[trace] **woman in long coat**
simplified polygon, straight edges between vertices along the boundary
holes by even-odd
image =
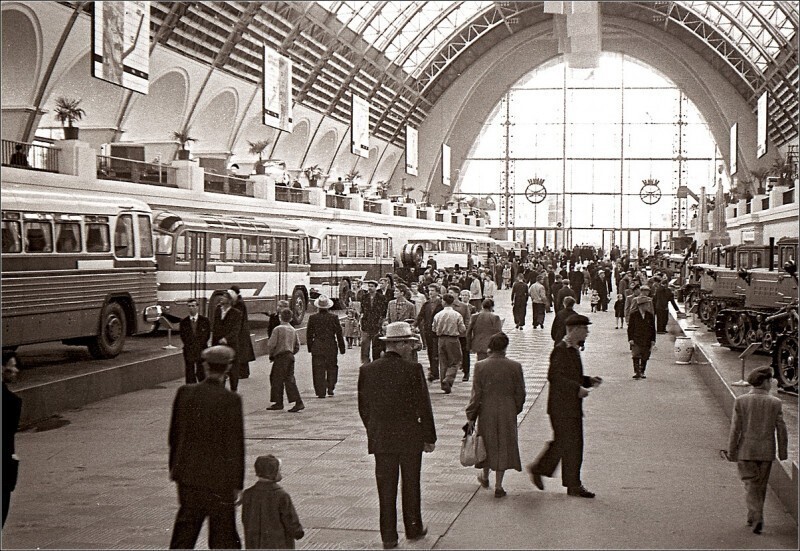
[[[504,497],[506,493],[502,486],[505,471],[509,469],[521,471],[517,431],[517,416],[522,410],[526,395],[521,363],[506,358],[506,349],[510,339],[503,333],[498,333],[491,338],[488,345],[489,357],[475,364],[474,377],[471,398],[466,410],[467,419],[473,423],[477,422],[477,434],[483,438],[487,454],[486,459],[475,466],[484,470],[478,477],[480,484],[486,489],[489,485],[489,470],[495,470],[495,497]]]
[[[246,305],[241,295],[240,288],[236,285],[231,285],[230,290],[234,292],[236,296],[233,300],[232,307],[237,309],[241,314],[242,321],[238,339],[236,363],[238,364],[239,374],[239,379],[244,379],[249,378],[250,374],[249,362],[254,361],[256,359],[249,329],[248,314]]]

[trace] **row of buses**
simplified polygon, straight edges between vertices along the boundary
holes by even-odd
[[[204,312],[213,312],[223,290],[238,284],[250,313],[273,313],[278,300],[289,299],[295,323],[301,323],[309,302],[318,293],[334,294],[342,277],[375,279],[404,265],[422,266],[432,257],[440,268],[481,266],[495,250],[494,241],[487,237],[451,234],[411,227],[385,226],[314,220],[278,220],[207,212],[151,209],[145,202],[123,197],[37,189],[12,184],[3,186],[2,225],[2,298],[3,348],[53,341],[86,346],[95,358],[115,357],[122,349],[126,336],[151,330],[158,320],[174,322],[187,314],[186,300],[197,297]]]

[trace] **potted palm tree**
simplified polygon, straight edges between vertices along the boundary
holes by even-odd
[[[770,175],[770,170],[765,168],[758,168],[751,171],[750,173],[753,178],[757,184],[756,194],[762,195],[766,192],[765,187],[766,178]]]
[[[783,186],[790,186],[794,177],[792,164],[785,158],[777,155],[769,172],[769,173],[778,178],[778,185]]]
[[[86,113],[80,106],[81,99],[74,99],[63,97],[56,98],[56,105],[55,114],[57,119],[62,124],[64,132],[64,139],[69,140],[77,140],[79,135],[79,129],[72,124],[81,120]]]
[[[179,142],[180,146],[177,152],[177,156],[178,160],[189,160],[190,156],[190,152],[187,148],[188,143],[198,141],[189,135],[189,129],[185,130],[177,131],[173,131],[172,136],[173,140]]]
[[[312,165],[302,170],[309,182],[309,187],[318,187],[318,182],[322,175],[322,169],[317,165]]]
[[[347,173],[344,177],[347,182],[353,183],[358,179],[361,177],[360,173],[361,172],[355,169],[352,169],[351,171]]]
[[[261,140],[254,142],[248,141],[249,147],[250,145],[249,152],[250,154],[258,155],[258,161],[255,166],[256,174],[265,174],[265,166],[263,160],[262,155],[265,149],[271,144],[271,140],[267,139],[268,140]]]

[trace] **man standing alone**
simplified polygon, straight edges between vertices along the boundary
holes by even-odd
[[[185,364],[185,384],[190,384],[204,381],[205,375],[201,354],[207,347],[211,332],[211,324],[208,318],[199,314],[198,301],[192,298],[187,301],[189,315],[182,319],[179,326],[181,340],[183,344],[182,350]]]
[[[234,352],[234,358],[238,356],[239,337],[242,324],[241,312],[232,306],[235,294],[235,291],[226,291],[220,296],[221,300],[220,304],[215,311],[212,326],[212,338],[211,342],[212,346],[221,345],[225,345],[232,348]],[[239,366],[235,358],[226,374],[230,382],[230,389],[234,392],[238,390],[239,372]]]
[[[382,293],[378,292],[378,282],[371,280],[366,282],[368,286],[368,291],[361,299],[361,328],[362,332],[361,353],[361,360],[362,364],[370,362],[370,352],[372,349],[372,356],[373,360],[378,358],[380,354],[376,352],[377,338],[381,331],[384,319],[386,315],[388,302]]]
[[[306,331],[307,345],[312,358],[312,375],[315,392],[318,398],[326,398],[326,391],[328,396],[333,396],[338,377],[338,367],[337,344],[339,354],[345,354],[345,344],[341,325],[337,316],[328,311],[333,305],[332,301],[325,295],[321,295],[315,300],[315,305],[320,311],[309,317]]]
[[[205,518],[209,518],[209,547],[213,549],[241,549],[241,544],[236,526],[235,504],[243,487],[244,475],[244,427],[241,397],[224,389],[225,374],[235,359],[234,351],[229,346],[214,346],[205,350],[202,355],[207,365],[206,377],[202,383],[185,385],[179,388],[173,406],[169,432],[169,462],[170,478],[177,483],[180,507],[175,520],[170,545],[170,549],[190,549],[194,547]]]

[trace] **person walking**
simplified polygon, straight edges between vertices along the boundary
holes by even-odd
[[[749,393],[738,396],[735,400],[730,428],[727,455],[729,461],[737,462],[738,472],[746,488],[747,526],[753,526],[753,532],[759,535],[762,531],[764,523],[763,510],[770,472],[776,453],[776,435],[778,460],[788,459],[788,444],[787,429],[782,413],[782,400],[769,394],[773,374],[771,366],[763,366],[750,372],[747,377],[747,381],[753,387]]]
[[[288,308],[280,311],[281,324],[274,329],[267,342],[267,355],[273,363],[270,375],[270,400],[274,403],[266,410],[283,410],[283,402],[284,388],[289,402],[294,402],[294,406],[288,412],[301,412],[305,407],[297,386],[295,376],[295,355],[300,351],[300,343],[297,332],[291,324],[293,313]]]
[[[589,491],[582,485],[580,473],[583,455],[583,423],[582,400],[589,395],[588,388],[600,386],[603,378],[585,376],[579,350],[583,345],[589,333],[588,327],[591,323],[587,317],[579,314],[574,314],[566,320],[567,332],[566,336],[556,344],[551,353],[548,375],[549,389],[547,410],[553,429],[553,440],[548,443],[534,462],[526,466],[534,485],[541,490],[545,489],[541,476],[551,477],[559,463],[561,463],[562,486],[567,487],[567,495],[588,498],[594,498],[595,494]]]
[[[370,280],[366,282],[368,290],[361,298],[361,324],[362,338],[360,351],[362,364],[370,362],[370,353],[372,350],[372,360],[379,358],[379,353],[375,349],[378,342],[378,337],[381,331],[386,314],[388,302],[384,296],[378,290],[378,282],[374,280]]]
[[[537,277],[536,282],[531,285],[529,289],[529,293],[532,301],[533,325],[534,328],[538,327],[543,328],[543,323],[545,319],[546,310],[548,302],[546,289],[544,285],[544,281],[546,278],[546,274],[542,274]]]
[[[444,308],[434,316],[432,325],[434,333],[437,335],[438,345],[439,366],[441,387],[445,394],[451,393],[456,374],[461,363],[461,348],[459,340],[459,336],[466,333],[466,328],[462,315],[453,309],[454,298],[453,294],[449,293],[443,296]]]
[[[209,319],[199,313],[198,299],[190,298],[187,302],[189,314],[180,321],[179,328],[180,337],[183,344],[182,352],[185,365],[185,380],[186,384],[202,382],[205,376],[201,355],[203,350],[207,348],[211,333],[211,323]]]
[[[333,305],[332,301],[325,295],[320,295],[314,303],[319,311],[309,317],[306,330],[307,345],[312,358],[312,376],[315,392],[318,398],[326,398],[326,396],[333,396],[338,377],[338,367],[337,344],[339,353],[344,355],[346,351],[341,324],[337,316],[328,311]]]
[[[567,297],[571,297],[577,299],[571,287],[571,285],[568,279],[562,279],[563,284],[558,292],[555,301],[555,307],[556,313],[560,312],[564,306],[564,299]]]
[[[436,315],[443,310],[443,305],[440,296],[441,289],[438,284],[433,283],[428,286],[428,299],[423,305],[417,318],[417,325],[423,338],[425,343],[429,361],[429,372],[427,378],[428,382],[440,379],[439,368],[438,335],[433,331],[433,320]]]
[[[566,296],[564,298],[562,307],[555,316],[551,328],[551,337],[555,343],[560,342],[566,334],[566,319],[575,314],[574,306],[577,301],[571,296]]]
[[[416,319],[416,308],[414,303],[409,300],[410,292],[404,284],[397,284],[394,290],[394,299],[389,302],[387,308],[387,320],[390,324],[396,321],[404,321]]]
[[[659,334],[665,334],[669,317],[669,307],[671,303],[677,314],[681,312],[675,300],[674,294],[667,281],[658,279],[656,283],[657,287],[654,294],[653,301],[653,307],[655,311],[656,321],[656,332]]]
[[[528,295],[528,287],[525,283],[523,274],[519,274],[516,281],[513,286],[511,296],[512,308],[516,329],[520,330],[524,328],[527,308]]]
[[[471,294],[469,290],[462,290],[458,294],[453,286],[449,291],[453,293],[456,299],[453,304],[453,308],[462,315],[465,327],[468,327],[472,315],[477,312],[471,301]],[[461,349],[461,359],[462,381],[469,381],[471,360],[467,339],[466,332],[459,336],[459,342]]]
[[[235,291],[225,291],[221,296],[221,301],[214,313],[212,324],[212,331],[211,346],[225,345],[233,349],[235,355],[238,354],[239,336],[242,327],[240,311],[232,307],[232,303],[235,295]],[[239,377],[239,366],[238,362],[234,361],[226,372],[226,375],[230,383],[230,390],[237,393]]]
[[[380,338],[386,343],[386,354],[373,362],[360,366],[358,382],[358,411],[367,433],[368,453],[374,455],[376,480],[379,500],[379,524],[384,549],[396,548],[398,543],[396,504],[399,478],[402,477],[402,508],[406,539],[411,541],[420,539],[428,533],[422,521],[420,480],[422,453],[434,451],[437,438],[430,398],[421,364],[410,362],[411,353],[417,340],[409,324],[402,321],[387,325],[386,336]]]
[[[238,285],[232,285],[229,290],[236,294],[232,302],[232,306],[241,312],[241,327],[238,336],[237,356],[236,361],[238,365],[238,379],[248,379],[250,375],[249,362],[255,361],[255,353],[250,335],[247,308]]]
[[[526,396],[524,378],[521,364],[505,357],[510,338],[502,332],[498,332],[489,339],[487,346],[489,352],[488,357],[477,362],[475,366],[472,391],[469,403],[466,408],[467,420],[474,425],[477,421],[477,435],[483,438],[487,454],[485,460],[476,464],[476,468],[484,470],[478,476],[478,480],[482,487],[489,488],[489,470],[495,471],[495,498],[501,498],[507,496],[502,484],[507,469],[522,471],[519,453],[517,429],[517,415],[522,412]]]
[[[2,356],[2,440],[3,444],[2,453],[2,525],[4,526],[9,512],[11,496],[16,487],[19,469],[19,460],[15,453],[15,437],[19,427],[19,421],[21,416],[22,400],[13,392],[9,389],[8,385],[16,382],[19,370],[17,355],[11,351],[3,351]]]
[[[631,312],[627,332],[628,338],[632,356],[634,371],[633,379],[646,379],[645,372],[646,368],[651,352],[652,347],[655,346],[656,338],[655,320],[653,314],[645,308],[651,302],[648,297],[640,296],[636,298],[637,311]]]
[[[209,518],[209,547],[213,549],[241,549],[241,542],[237,531],[235,505],[243,488],[244,476],[244,424],[241,398],[236,393],[227,391],[224,387],[225,374],[235,360],[235,351],[229,346],[212,346],[201,353],[206,365],[206,377],[202,383],[185,385],[178,389],[173,405],[168,437],[170,478],[177,483],[179,506],[174,525],[169,549],[193,549],[205,519]]]
[[[492,336],[498,333],[502,332],[502,322],[499,316],[493,313],[495,305],[493,299],[485,299],[482,304],[482,311],[472,315],[467,330],[466,336],[469,350],[476,353],[478,362],[488,357],[488,345]]]
[[[484,273],[484,282],[483,291],[484,299],[494,299],[497,290],[497,286],[495,282],[492,278],[490,272]]]

